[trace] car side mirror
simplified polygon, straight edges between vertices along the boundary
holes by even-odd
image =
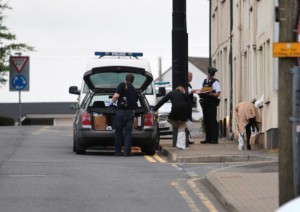
[[[165,96],[166,94],[166,88],[164,87],[159,87],[158,90],[157,97]]]
[[[79,95],[80,93],[80,92],[77,86],[70,86],[69,89],[69,93],[72,94]]]

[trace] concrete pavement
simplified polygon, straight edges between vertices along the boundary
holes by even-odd
[[[247,211],[251,212],[264,211],[275,211],[279,206],[279,194],[278,171],[278,155],[276,150],[271,151],[263,149],[259,149],[252,145],[252,150],[238,150],[238,145],[237,141],[232,141],[225,139],[219,139],[219,144],[199,144],[204,135],[195,131],[192,134],[194,142],[187,150],[179,150],[175,147],[172,147],[172,139],[161,139],[161,153],[167,156],[170,161],[179,163],[228,162],[248,162],[242,165],[234,165],[229,168],[221,169],[208,173],[205,177],[205,183],[208,187],[226,208],[230,211],[238,211],[242,212]]]

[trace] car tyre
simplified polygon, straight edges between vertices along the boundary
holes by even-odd
[[[155,149],[156,145],[155,144],[153,145],[145,147],[142,147],[141,150],[145,155],[153,156],[155,153]]]
[[[155,144],[155,150],[159,150],[160,146],[160,137],[159,132],[156,137]],[[159,131],[159,127],[157,125],[157,133]]]
[[[144,151],[145,156],[146,155],[153,156],[155,154],[155,150],[151,149],[148,149]]]
[[[77,140],[76,142],[75,134],[73,134],[73,152],[76,152],[76,146]]]
[[[84,155],[86,150],[85,149],[76,147],[76,154],[79,155]]]
[[[86,149],[82,147],[79,143],[77,139],[76,140],[75,147],[75,151],[77,155],[81,155],[85,154]]]

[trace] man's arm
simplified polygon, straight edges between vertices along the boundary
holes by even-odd
[[[120,96],[120,94],[116,93],[115,92],[109,105],[110,108],[116,101],[117,101]]]
[[[170,100],[170,98],[171,92],[170,92],[162,98],[154,107],[153,110],[156,111],[165,103],[169,100]]]
[[[210,95],[217,98],[220,96],[221,92],[221,87],[219,82],[217,81],[215,81],[213,85],[213,89],[215,90],[215,93],[211,93]]]

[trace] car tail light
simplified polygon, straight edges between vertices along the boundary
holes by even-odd
[[[87,112],[83,112],[81,115],[81,123],[82,127],[89,127],[90,129],[91,125],[91,114]]]
[[[146,114],[144,114],[144,126],[153,126],[154,120],[154,115],[150,113]]]

